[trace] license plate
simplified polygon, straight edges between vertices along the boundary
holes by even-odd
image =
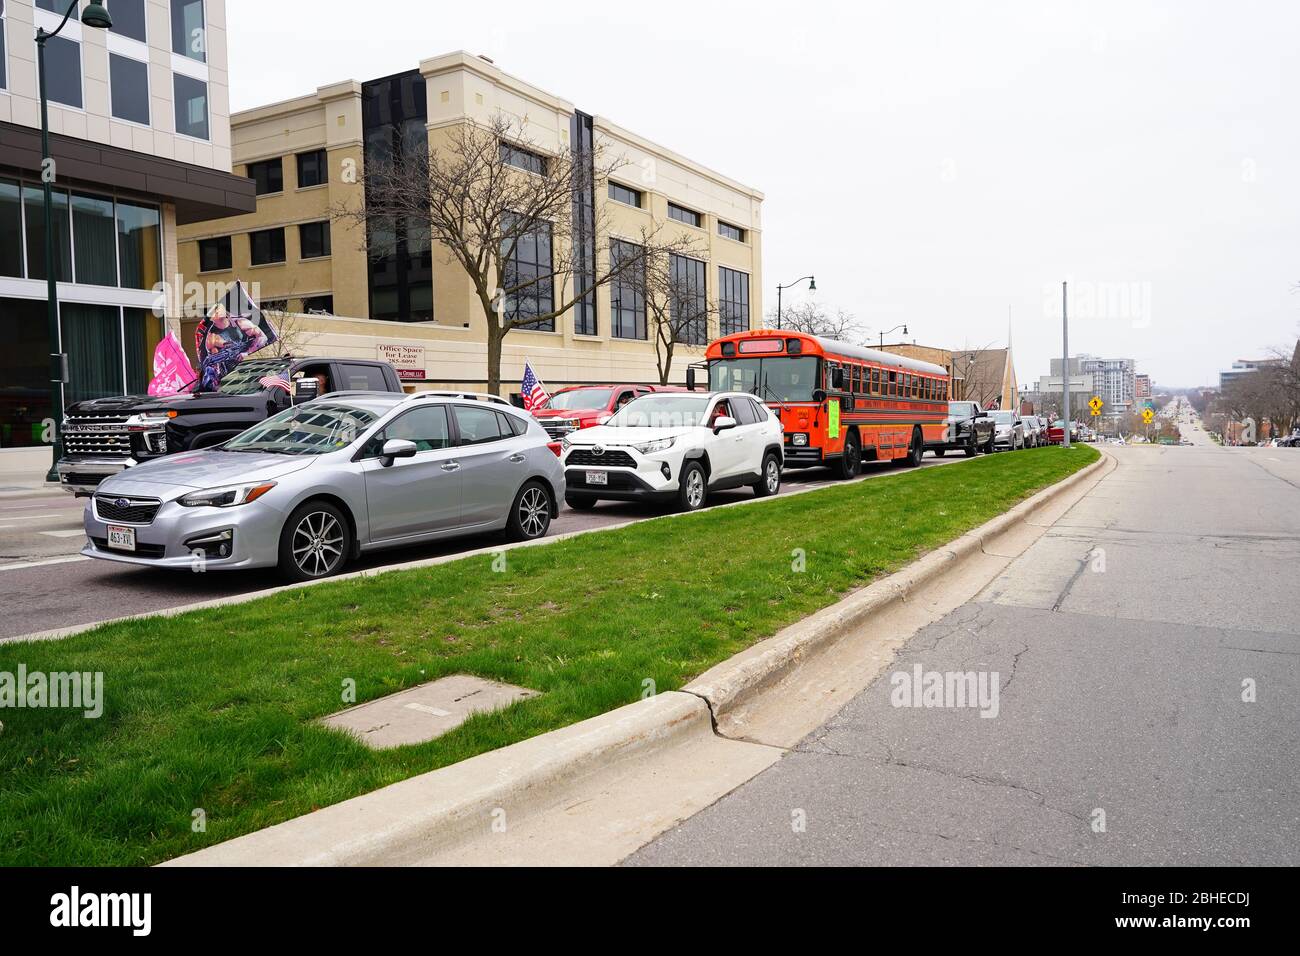
[[[136,550],[135,529],[130,527],[114,526],[108,526],[107,533],[107,543],[110,548],[134,552]]]
[[[587,485],[608,485],[608,473],[605,471],[587,471],[585,477]]]

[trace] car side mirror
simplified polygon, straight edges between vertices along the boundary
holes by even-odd
[[[721,416],[715,420],[713,428],[714,434],[717,434],[724,430],[731,429],[737,427],[738,423],[735,418],[728,416]]]
[[[687,366],[686,375],[686,385],[687,389],[693,391],[695,390],[696,381],[695,368]]]
[[[381,464],[385,467],[391,466],[396,458],[409,458],[414,456],[418,450],[416,444],[410,440],[400,439],[389,439],[384,442],[381,452]]]
[[[302,404],[313,400],[319,396],[320,390],[319,381],[313,377],[305,376],[294,381],[293,405]]]

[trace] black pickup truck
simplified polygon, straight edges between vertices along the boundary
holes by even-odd
[[[950,401],[945,431],[942,440],[925,442],[925,450],[933,451],[936,457],[941,457],[949,450],[959,450],[972,457],[978,452],[993,453],[996,427],[987,411],[981,409],[978,403],[970,401]]]
[[[223,378],[219,391],[158,397],[137,395],[93,399],[74,403],[67,408],[61,431],[64,453],[57,466],[61,487],[77,496],[90,495],[104,478],[137,464],[169,454],[217,445],[296,402],[329,392],[351,390],[402,392],[398,374],[388,363],[353,359],[287,358],[250,358],[240,363]],[[297,385],[307,379],[309,388]]]

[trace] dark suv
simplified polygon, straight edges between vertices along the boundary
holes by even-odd
[[[240,363],[224,377],[218,391],[160,396],[122,396],[85,400],[68,406],[60,433],[65,451],[57,466],[61,487],[77,496],[90,495],[103,479],[137,464],[174,453],[209,447],[223,442],[294,403],[292,392],[299,380],[314,379],[306,396],[339,391],[403,392],[397,372],[386,362],[349,359],[287,358],[250,358]]]
[[[949,401],[947,423],[942,441],[926,442],[925,449],[934,452],[936,457],[941,457],[949,450],[961,450],[969,457],[979,452],[992,453],[995,430],[991,417],[974,401]]]

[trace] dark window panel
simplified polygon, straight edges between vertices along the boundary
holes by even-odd
[[[63,36],[49,38],[45,44],[45,66],[47,97],[49,101],[74,107],[79,109],[83,108],[80,44]]]
[[[150,105],[147,64],[118,54],[109,53],[110,75],[111,109],[113,117],[145,125],[150,125]]]
[[[684,344],[701,345],[708,343],[706,262],[678,255],[671,255],[670,260],[670,276],[672,288],[672,299],[670,306],[676,340]]]
[[[209,140],[208,123],[208,100],[206,83],[178,73],[173,73],[174,82],[176,133],[204,140]]]
[[[505,319],[509,321],[522,320],[528,329],[554,331],[554,318],[528,322],[529,319],[546,315],[554,310],[554,289],[551,229],[549,223],[538,223],[532,232],[521,236],[515,246],[513,255],[504,264],[504,288],[516,290],[509,294],[504,313]],[[503,242],[503,255],[507,250],[509,242]]]
[[[302,311],[305,313],[320,313],[331,315],[334,313],[333,295],[318,295],[314,296],[304,297],[302,301]]]
[[[117,286],[117,260],[114,202],[110,199],[73,193],[71,205],[76,282],[84,284],[110,286]]]
[[[671,219],[699,228],[702,222],[701,214],[669,202],[668,209],[668,214]]]
[[[232,269],[232,247],[231,236],[222,236],[198,241],[200,268],[200,272],[223,271]]]
[[[172,51],[201,62],[206,62],[206,39],[202,0],[170,0],[172,37]]]
[[[642,208],[643,195],[641,191],[630,188],[614,182],[609,182],[609,194],[610,198],[619,202],[639,208]]]
[[[120,312],[118,307],[64,302],[59,308],[63,351],[67,352],[71,379],[65,386],[65,402],[69,404],[90,399],[118,396],[125,392]]]
[[[120,281],[122,288],[153,289],[162,281],[162,240],[161,215],[158,207],[122,201],[118,201],[116,208]]]
[[[256,195],[283,192],[283,166],[281,157],[269,160],[250,163],[246,166],[248,178],[254,180]]]
[[[746,231],[739,227],[723,222],[719,221],[718,226],[718,231],[720,236],[742,243],[746,241]]]
[[[111,32],[142,42],[147,42],[145,6],[146,0],[111,0],[110,14],[112,21]]]
[[[298,188],[321,185],[328,181],[327,164],[327,155],[325,150],[317,150],[297,155]]]
[[[303,223],[299,226],[300,238],[300,258],[305,259],[326,257],[331,255],[330,227],[328,222]]]
[[[0,349],[0,378],[6,398],[0,409],[0,448],[21,447],[38,447],[44,444],[45,421],[51,417],[49,370],[49,342],[45,300],[0,298],[0,337],[4,342],[4,348]]]
[[[503,141],[500,145],[500,153],[502,161],[521,169],[541,175],[546,172],[546,158],[539,154]]]
[[[720,278],[719,286],[720,334],[727,335],[746,331],[750,328],[749,274],[720,266],[719,273]]]
[[[640,260],[629,266],[611,284],[611,336],[621,338],[643,340],[647,338],[647,318],[644,294],[644,263],[640,247],[617,238],[610,243],[611,270],[616,270],[620,264],[633,260]]]
[[[34,279],[47,279],[46,271],[43,191],[41,187],[26,183],[22,187],[26,229],[27,277]],[[65,191],[54,189],[52,193],[52,214],[54,241],[55,278],[59,281],[72,282],[70,231],[68,196]]]
[[[249,233],[250,253],[250,262],[254,265],[259,265],[285,262],[286,257],[285,250],[285,237],[283,228],[266,230]]]
[[[23,277],[22,208],[19,185],[16,180],[0,179],[0,276]]]

